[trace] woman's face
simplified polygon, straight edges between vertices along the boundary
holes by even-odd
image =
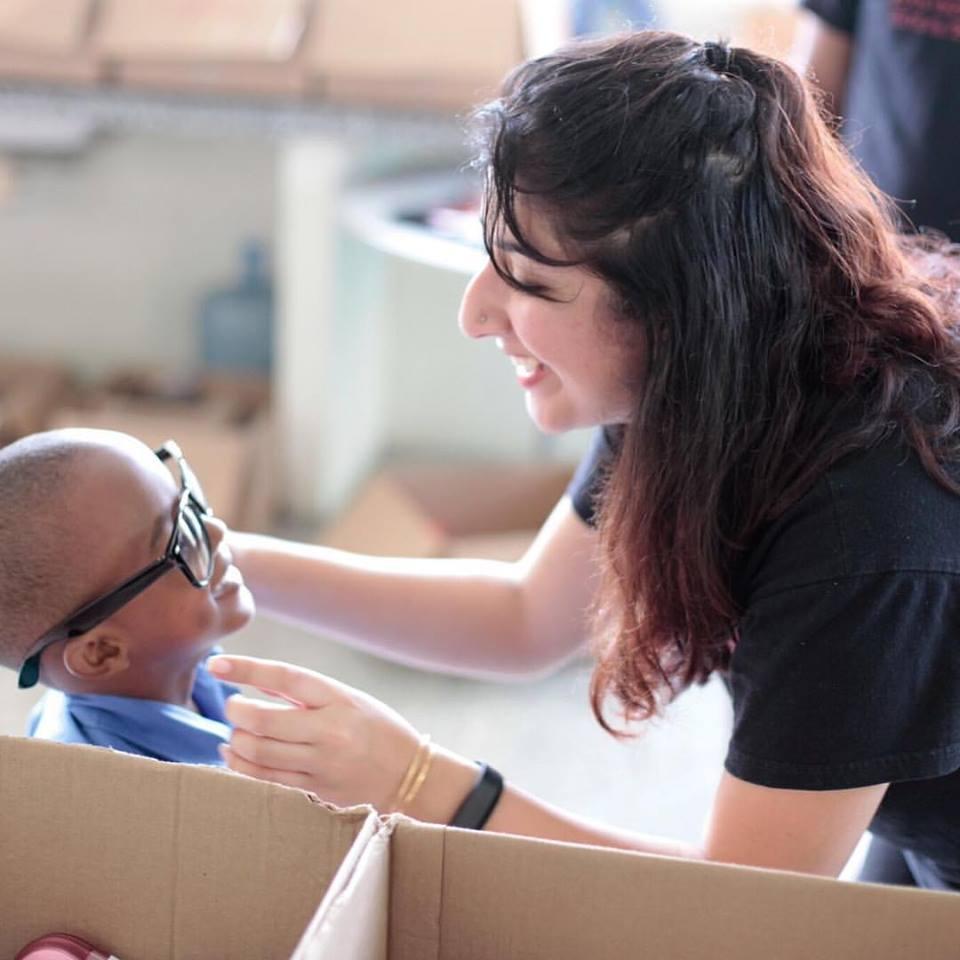
[[[505,240],[497,255],[510,274],[522,282],[543,286],[552,301],[515,289],[501,279],[489,261],[471,281],[461,303],[459,323],[464,334],[473,338],[494,337],[507,362],[512,362],[532,421],[547,434],[579,428],[627,421],[633,408],[633,390],[627,385],[636,374],[638,350],[630,347],[624,328],[613,315],[611,291],[604,281],[580,267],[549,267],[525,257]],[[549,256],[562,257],[559,245],[533,222],[525,230],[538,249]]]

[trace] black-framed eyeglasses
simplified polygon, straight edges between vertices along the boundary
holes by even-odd
[[[172,461],[177,465],[180,476],[180,490],[177,518],[162,556],[104,595],[86,604],[46,632],[31,648],[20,669],[18,683],[19,688],[32,688],[39,680],[41,654],[47,647],[62,640],[82,635],[97,626],[139,595],[172,568],[177,567],[194,587],[203,588],[209,584],[214,569],[215,557],[204,518],[212,513],[200,484],[176,443],[170,440],[154,452],[162,462]]]

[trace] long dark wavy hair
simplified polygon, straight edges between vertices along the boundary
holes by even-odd
[[[646,31],[571,46],[516,68],[499,98],[475,115],[479,162],[486,173],[484,220],[488,253],[503,280],[536,296],[498,260],[498,241],[506,228],[523,254],[545,264],[585,266],[608,283],[617,320],[640,340],[635,405],[628,423],[613,428],[616,450],[599,505],[602,574],[596,610],[598,660],[590,693],[597,718],[612,733],[603,708],[610,693],[617,695],[626,720],[649,717],[676,693],[728,664],[742,610],[733,585],[738,564],[762,527],[794,503],[837,458],[901,431],[935,479],[957,490],[943,464],[960,456],[960,350],[935,288],[913,265],[895,231],[891,204],[850,161],[804,81],[785,64],[747,49],[705,44],[668,32]],[[522,208],[544,216],[563,246],[564,260],[545,256],[524,232]]]

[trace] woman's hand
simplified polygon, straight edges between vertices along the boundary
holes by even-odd
[[[214,676],[232,683],[251,685],[286,702],[274,703],[236,695],[227,700],[226,712],[234,730],[229,746],[222,749],[228,768],[253,777],[312,791],[322,798],[343,807],[364,802],[386,813],[392,809],[397,793],[421,740],[416,730],[396,712],[369,695],[310,670],[280,662],[240,656],[214,656],[206,664]]]

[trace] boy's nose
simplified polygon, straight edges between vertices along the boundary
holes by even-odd
[[[226,535],[227,529],[226,524],[218,518],[212,515],[206,515],[203,520],[213,550],[216,551]]]

